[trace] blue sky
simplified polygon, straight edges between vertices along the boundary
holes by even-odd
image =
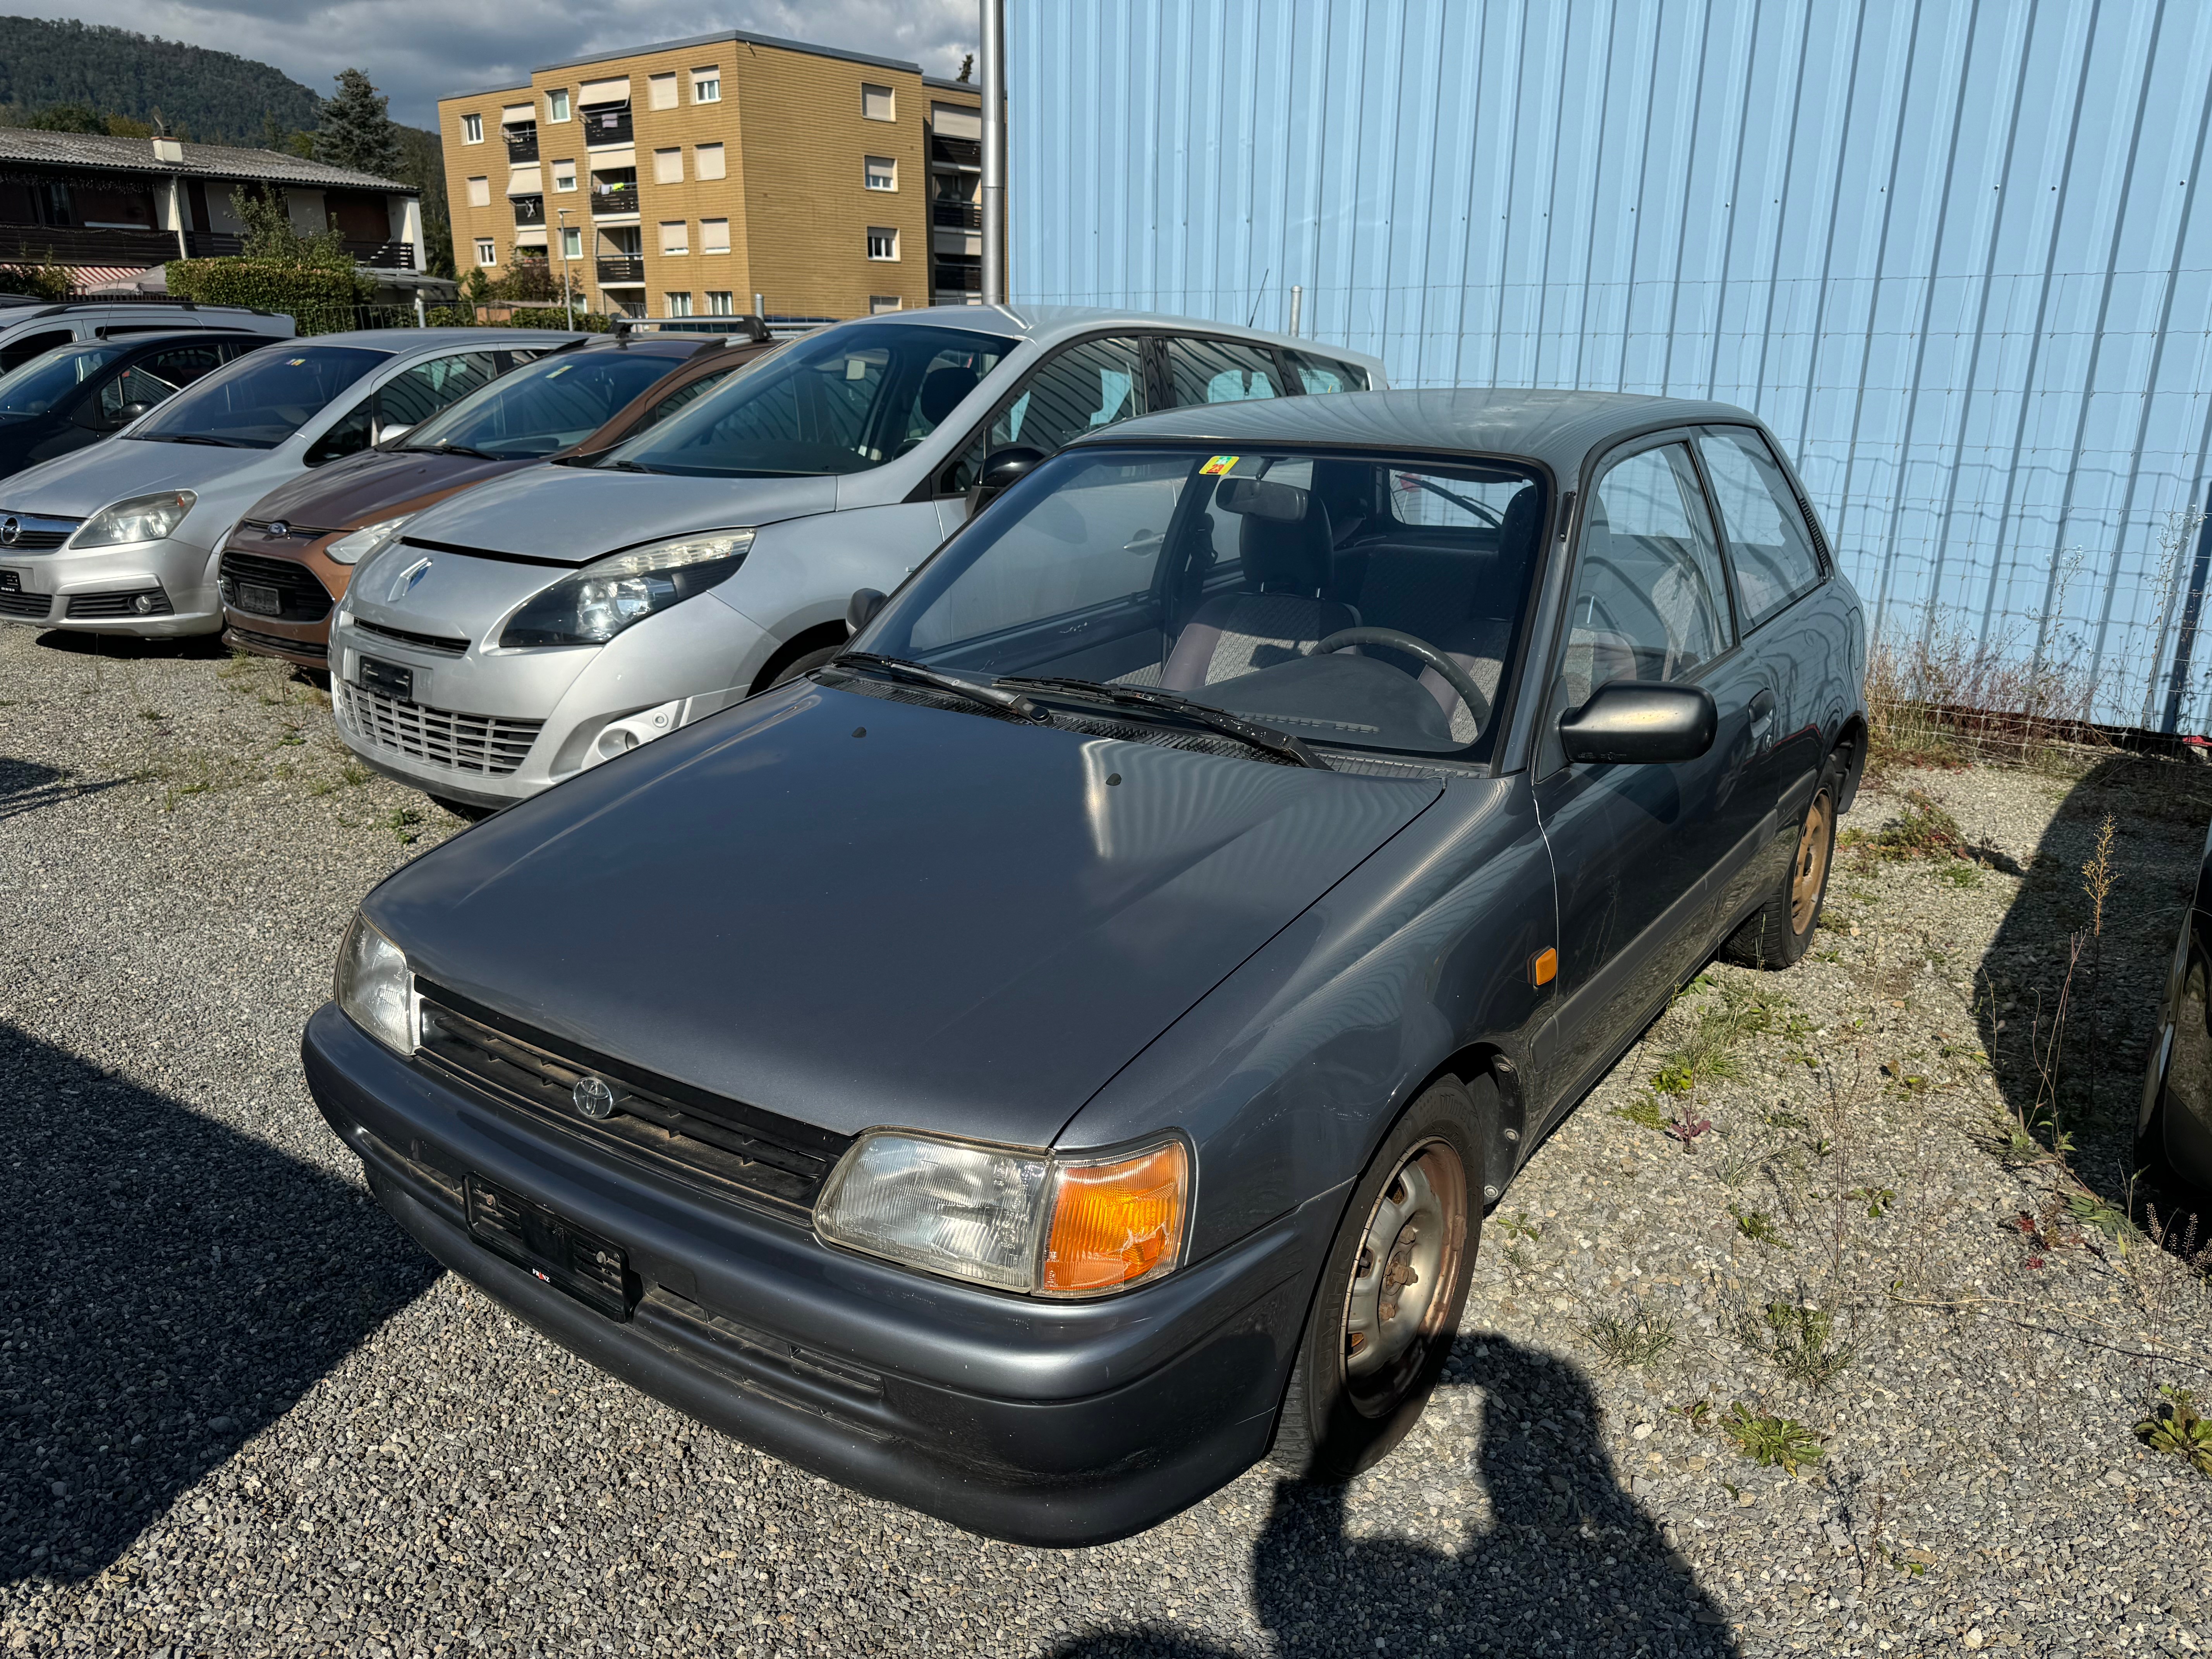
[[[339,70],[362,68],[390,99],[392,116],[412,125],[433,126],[435,99],[446,93],[522,78],[533,64],[730,27],[917,61],[927,73],[951,76],[979,33],[977,0],[733,0],[707,13],[657,0],[496,0],[489,5],[443,0],[8,0],[7,11],[112,25],[259,58],[326,96]]]

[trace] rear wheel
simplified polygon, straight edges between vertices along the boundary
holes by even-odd
[[[802,655],[777,671],[770,680],[769,689],[782,685],[829,662],[841,653],[845,647],[841,644],[818,649]]]
[[[1454,1078],[1433,1085],[1401,1115],[1357,1186],[1328,1255],[1295,1361],[1278,1425],[1272,1461],[1287,1474],[1325,1483],[1346,1480],[1380,1460],[1411,1430],[1443,1371],[1462,1313],[1479,1241],[1482,1167],[1478,1124],[1484,1103]],[[1483,1078],[1474,1089],[1494,1102],[1494,1085]]]
[[[1808,951],[1816,929],[1832,860],[1838,802],[1846,767],[1845,757],[1839,751],[1829,756],[1804,813],[1792,862],[1769,899],[1729,938],[1718,953],[1723,960],[1747,967],[1779,969],[1796,965]]]

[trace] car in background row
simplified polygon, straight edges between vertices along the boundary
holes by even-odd
[[[2138,1170],[2174,1180],[2201,1194],[2212,1194],[2212,830],[2209,831],[2189,910],[2183,920],[2171,957],[2139,1115],[2135,1161]]]
[[[1771,969],[1798,963],[1815,938],[1835,834],[1865,758],[1864,614],[1770,434],[1731,405],[1601,392],[1433,390],[1180,409],[1079,439],[1010,489],[924,564],[834,663],[494,817],[391,876],[365,899],[302,1046],[310,1090],[389,1212],[437,1259],[593,1364],[796,1466],[993,1535],[1035,1545],[1097,1544],[1154,1523],[1267,1455],[1289,1476],[1340,1483],[1379,1460],[1411,1430],[1448,1360],[1488,1209],[1534,1148],[1715,952]]]
[[[56,629],[158,636],[212,634],[222,628],[216,555],[237,520],[275,486],[399,434],[518,364],[583,336],[502,328],[336,333],[240,357],[142,416],[106,441],[27,469],[0,483],[0,618]]]
[[[268,343],[266,337],[205,330],[147,334],[57,347],[0,377],[0,477],[86,447],[117,433],[136,418],[210,372]],[[0,548],[8,544],[4,526],[0,526]]]
[[[400,438],[298,477],[255,503],[227,542],[218,569],[228,645],[318,670],[325,666],[331,612],[360,560],[391,539],[413,514],[462,490],[546,459],[594,456],[672,414],[737,369],[778,348],[763,330],[738,339],[629,331],[564,347],[479,388]]]
[[[594,459],[496,479],[423,512],[355,575],[331,629],[333,697],[340,735],[364,764],[446,801],[496,810],[805,670],[842,647],[853,592],[893,587],[968,516],[988,453],[1031,464],[1076,437],[1155,410],[1348,391],[1382,383],[1376,359],[1232,326],[1091,309],[958,307],[856,319],[803,337],[661,424]]]
[[[123,338],[134,334],[201,329],[247,333],[267,338],[289,338],[295,333],[291,316],[240,307],[204,306],[188,301],[139,300],[76,300],[52,302],[20,295],[0,295],[0,374],[3,374],[57,347]]]

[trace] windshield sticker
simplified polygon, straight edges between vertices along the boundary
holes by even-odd
[[[574,367],[574,362],[563,364],[546,376],[547,380],[559,378]]]
[[[1200,470],[1200,476],[1218,476],[1227,474],[1237,463],[1239,457],[1233,455],[1218,455],[1210,459]]]
[[[287,366],[302,366],[307,360],[302,356],[287,360]]]

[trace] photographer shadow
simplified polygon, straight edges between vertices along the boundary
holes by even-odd
[[[438,1272],[362,1189],[6,1024],[0,1023],[0,1130],[8,1146],[0,1184],[15,1257],[0,1293],[0,1584],[34,1578],[80,1582],[100,1574],[191,1484],[277,1418],[389,1318],[432,1285]]]
[[[1487,1494],[1487,1521],[1471,1518],[1467,1544],[1455,1555],[1400,1536],[1354,1536],[1352,1488],[1278,1481],[1271,1515],[1254,1552],[1252,1589],[1260,1620],[1281,1652],[1307,1654],[1668,1654],[1717,1659],[1740,1651],[1724,1615],[1698,1584],[1692,1570],[1622,1485],[1597,1436],[1595,1401],[1577,1368],[1556,1357],[1494,1338],[1478,1345],[1462,1340],[1451,1376],[1480,1382],[1484,1391],[1478,1445],[1468,1472]],[[1055,1650],[1055,1659],[1157,1656],[1160,1659],[1227,1659],[1231,1650],[1159,1626],[1084,1635]],[[1456,1473],[1437,1470],[1438,1485]]]

